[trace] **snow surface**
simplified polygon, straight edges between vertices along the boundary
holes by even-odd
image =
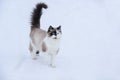
[[[0,0],[0,80],[120,80],[120,10],[119,12],[120,6],[120,0],[41,0]],[[57,55],[56,68],[52,68],[48,65],[49,63],[49,58],[47,55],[40,53],[40,56],[38,60],[32,60],[28,50],[29,41],[30,23],[30,16],[33,9],[38,2],[44,2],[48,5],[48,9],[43,11],[42,19],[41,20],[41,24],[42,28],[46,30],[51,24],[56,26],[61,25],[63,34],[62,38],[61,47],[59,54]]]

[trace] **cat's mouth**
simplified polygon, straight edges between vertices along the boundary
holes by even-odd
[[[52,39],[59,39],[61,38],[55,37]]]

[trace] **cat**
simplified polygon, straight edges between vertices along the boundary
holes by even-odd
[[[50,55],[50,66],[52,67],[56,67],[55,64],[55,58],[59,51],[60,43],[62,34],[61,27],[61,26],[54,27],[50,25],[47,31],[46,31],[42,29],[41,28],[40,24],[40,20],[42,13],[42,8],[47,9],[47,5],[44,3],[39,3],[36,5],[36,9],[35,7],[32,14],[31,23],[31,27],[30,38],[30,42],[29,49],[33,59],[37,59],[39,55],[40,50],[41,51],[46,53]]]

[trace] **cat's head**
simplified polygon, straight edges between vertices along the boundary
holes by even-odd
[[[60,39],[62,34],[61,27],[62,26],[55,27],[49,26],[47,33],[48,33],[48,37],[52,38],[53,39]]]

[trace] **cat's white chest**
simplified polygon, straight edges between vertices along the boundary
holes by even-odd
[[[47,48],[47,53],[53,54],[56,53],[59,48],[60,44],[60,39],[53,39],[47,38],[45,41]]]

